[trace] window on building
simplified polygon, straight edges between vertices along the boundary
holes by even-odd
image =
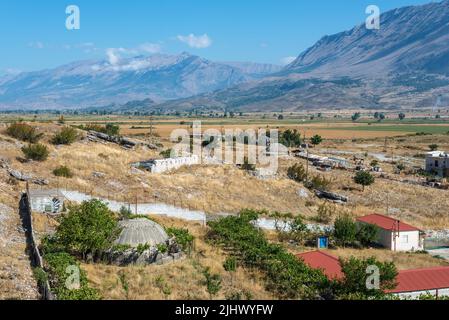
[[[407,235],[402,235],[400,239],[401,243],[405,244],[409,242],[409,236]]]
[[[435,160],[435,167],[439,167],[439,163],[438,160]]]

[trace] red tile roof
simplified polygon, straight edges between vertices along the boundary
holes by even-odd
[[[325,253],[321,251],[315,251],[311,252],[303,253],[297,255],[297,257],[301,258],[306,264],[315,269],[319,269],[323,270],[324,274],[330,279],[339,279],[343,278],[343,273],[342,273],[339,261],[337,258],[329,254]]]
[[[436,267],[432,268],[404,270],[398,272],[397,281],[398,284],[396,288],[387,292],[389,293],[401,293],[421,291],[427,291],[439,289],[449,288],[449,267]],[[315,251],[311,252],[303,253],[297,255],[298,257],[303,259],[306,264],[313,268],[322,269],[326,276],[331,279],[343,279],[344,275],[341,269],[341,267],[337,258],[321,251]]]
[[[382,229],[387,230],[393,230],[397,229],[396,223],[399,221],[399,226],[398,231],[420,231],[419,229],[410,225],[395,219],[384,215],[378,214],[372,214],[370,215],[369,215],[357,218],[357,221],[375,225]]]
[[[438,289],[449,288],[449,267],[437,267],[433,268],[418,269],[399,271],[397,279],[398,286],[393,290],[388,291],[391,293],[401,293],[419,291],[426,291]]]

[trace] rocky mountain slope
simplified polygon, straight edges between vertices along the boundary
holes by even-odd
[[[5,108],[35,109],[50,108],[78,108],[125,103],[129,101],[149,99],[159,102],[166,100],[183,98],[203,93],[227,88],[265,75],[269,72],[280,70],[276,66],[241,63],[219,63],[186,53],[178,55],[171,55],[157,54],[149,56],[141,56],[114,61],[86,61],[76,62],[53,69],[34,72],[22,73],[18,75],[0,78],[0,107]]]
[[[449,1],[396,9],[382,14],[380,30],[368,30],[363,23],[350,30],[333,35],[323,37],[316,44],[299,55],[297,59],[274,76],[270,76],[256,82],[242,84],[226,90],[169,103],[162,105],[167,109],[182,109],[219,106],[225,108],[244,110],[295,110],[319,108],[368,108],[433,107],[438,103],[442,105],[449,105]]]

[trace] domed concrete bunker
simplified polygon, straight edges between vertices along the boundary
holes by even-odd
[[[155,246],[166,243],[169,239],[169,237],[163,228],[163,227],[151,220],[144,218],[140,218],[138,219],[133,219],[120,221],[119,225],[122,229],[121,233],[116,241],[115,240],[116,244],[124,245],[128,245],[132,247],[136,247],[139,245],[146,245]]]

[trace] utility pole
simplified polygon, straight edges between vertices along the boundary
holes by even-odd
[[[154,116],[150,115],[150,137],[152,143],[153,135],[153,117]]]
[[[306,141],[306,133],[304,129],[304,142],[306,146],[306,183],[308,183],[308,177],[309,161],[309,146],[307,142]]]

